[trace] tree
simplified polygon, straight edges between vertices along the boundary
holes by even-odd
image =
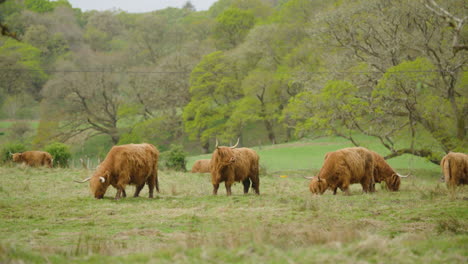
[[[216,23],[214,35],[217,41],[217,47],[224,50],[231,49],[235,47],[242,42],[244,38],[255,23],[255,18],[251,11],[247,11],[236,8],[230,8],[226,10],[216,18]]]
[[[109,136],[114,144],[119,143],[120,134],[118,126],[118,122],[122,118],[119,114],[123,101],[121,89],[122,78],[120,75],[106,72],[106,65],[109,65],[109,58],[90,53],[77,60],[73,63],[63,63],[61,67],[74,69],[79,68],[80,63],[85,63],[89,68],[89,58],[93,57],[94,63],[101,59],[101,65],[97,65],[102,71],[89,72],[85,71],[81,72],[70,72],[63,75],[57,75],[46,83],[43,93],[50,112],[60,118],[61,121],[59,130],[60,134],[54,135],[63,141],[79,134],[90,131],[94,134],[104,134]]]
[[[207,153],[209,149],[209,140],[225,132],[226,122],[232,112],[232,110],[235,105],[235,101],[241,98],[241,92],[236,87],[240,86],[235,76],[236,72],[223,53],[218,51],[205,56],[193,70],[190,79],[190,93],[191,97],[190,102],[184,107],[183,116],[185,130],[188,134],[190,139],[200,141],[204,153]]]
[[[317,96],[312,92],[301,93],[293,100],[285,113],[288,117],[295,116],[299,124],[298,132],[313,128],[321,128],[349,139],[356,145],[361,145],[353,137],[353,132],[363,133],[377,138],[390,152],[387,159],[404,154],[411,154],[427,158],[437,164],[443,152],[466,149],[468,145],[466,126],[468,111],[466,84],[463,70],[466,66],[467,60],[466,51],[452,48],[454,30],[447,30],[446,20],[437,17],[427,8],[412,1],[401,0],[397,2],[375,1],[364,4],[351,4],[344,15],[341,11],[328,18],[328,33],[332,40],[325,39],[330,46],[335,45],[344,48],[342,57],[347,60],[335,65],[341,66],[335,78],[346,79],[348,84],[342,84],[335,90],[336,96],[329,92],[330,88],[326,86]],[[309,98],[322,107],[307,108]],[[345,101],[337,95],[342,88],[347,92]],[[342,100],[343,106],[331,104],[335,100]],[[332,101],[323,101],[331,95]],[[357,87],[347,90],[343,87]],[[364,73],[355,74],[356,70]]]

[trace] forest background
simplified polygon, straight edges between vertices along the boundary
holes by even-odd
[[[70,145],[73,154],[103,158],[112,145],[145,142],[154,143],[162,152],[174,145],[181,145],[190,154],[210,153],[216,139],[226,146],[240,137],[242,146],[266,145],[330,135],[343,137],[357,145],[363,145],[360,134],[373,137],[387,150],[386,158],[408,154],[423,157],[437,164],[447,151],[468,152],[468,26],[468,6],[464,0],[437,1],[431,0],[363,0],[359,1],[283,0],[219,0],[206,11],[197,11],[189,1],[182,8],[169,8],[146,13],[129,13],[119,10],[83,12],[65,0],[1,0],[0,5],[0,20],[3,35],[0,40],[0,144],[4,145],[18,142],[32,149],[42,149],[56,141]]]

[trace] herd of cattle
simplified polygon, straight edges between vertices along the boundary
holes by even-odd
[[[346,194],[349,194],[349,186],[356,183],[360,183],[364,192],[375,192],[375,183],[385,182],[388,189],[392,191],[398,191],[400,186],[400,178],[405,177],[394,171],[384,159],[377,153],[362,147],[352,147],[326,153],[323,166],[315,177],[310,177],[309,189],[314,194],[322,194],[329,189],[335,194],[338,188]],[[112,147],[105,159],[101,162],[92,176],[81,181],[76,181],[81,183],[89,181],[91,191],[96,199],[102,199],[110,184],[117,189],[115,200],[126,196],[125,185],[136,185],[134,197],[137,197],[146,183],[149,189],[149,198],[153,197],[154,187],[159,193],[158,168],[159,151],[153,145],[145,143],[143,144],[129,144]],[[239,141],[233,146],[229,147],[216,145],[211,159],[199,160],[194,163],[191,172],[196,173],[211,173],[211,179],[213,187],[213,194],[216,195],[221,182],[225,183],[227,195],[231,195],[231,187],[234,182],[242,182],[245,195],[251,186],[256,194],[260,194],[259,167],[259,156],[255,151],[249,148],[237,148]],[[451,152],[441,160],[441,166],[447,186],[452,187],[468,183],[468,154]],[[49,153],[41,151],[27,151],[25,152],[12,154],[12,161],[19,163],[24,163],[30,166],[41,166],[52,167],[53,158]]]

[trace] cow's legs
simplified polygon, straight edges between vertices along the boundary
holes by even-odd
[[[155,181],[156,181],[155,177],[149,177],[146,182],[148,186],[149,192],[149,198],[153,198],[154,189],[155,185]],[[158,191],[158,188],[157,189]]]
[[[338,186],[337,188],[336,186],[333,190],[333,195],[336,195],[337,193]]]
[[[217,195],[217,192],[219,187],[219,183],[217,184],[213,184],[213,195]]]
[[[252,183],[252,187],[257,195],[259,195],[260,194],[259,189],[259,179],[257,175],[256,177],[252,177],[251,179]]]
[[[227,196],[229,196],[233,193],[231,193],[231,189],[232,183],[225,182],[226,192],[227,192]]]
[[[247,194],[249,190],[250,186],[250,179],[248,178],[243,181],[244,190],[244,194]]]
[[[135,190],[134,197],[138,197],[140,192],[143,188],[145,184],[144,183],[140,185],[137,185]]]
[[[126,192],[124,188],[122,188],[122,194],[125,199],[126,196]]]

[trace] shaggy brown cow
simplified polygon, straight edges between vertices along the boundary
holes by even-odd
[[[373,174],[374,170],[374,161],[373,156],[369,150],[361,147],[356,147],[354,148],[347,148],[327,153],[325,157],[324,163],[317,176],[312,179],[309,187],[312,193],[319,194],[323,194],[327,189],[331,189],[336,194],[338,187],[348,195],[349,195],[349,185],[355,183],[361,183],[364,192],[374,192],[374,178]]]
[[[40,151],[27,151],[25,152],[12,154],[12,158],[14,162],[19,163],[24,163],[30,166],[34,167],[45,166],[49,168],[52,168],[52,160],[53,162],[52,156],[48,152]]]
[[[111,185],[118,190],[115,199],[120,199],[122,195],[126,198],[125,186],[131,184],[136,185],[134,197],[138,197],[140,192],[146,183],[149,188],[149,197],[153,199],[153,194],[154,186],[159,193],[158,172],[158,162],[159,152],[154,145],[143,143],[145,144],[132,144],[116,146],[112,147],[105,159],[98,167],[93,176],[79,182],[90,181],[90,188],[96,199],[102,199],[109,185]]]
[[[252,182],[252,188],[255,190],[256,194],[260,194],[259,189],[259,156],[254,150],[247,148],[243,148],[235,149],[239,142],[239,139],[235,146],[229,147],[223,147],[225,146],[218,147],[218,142],[216,142],[216,148],[212,155],[211,164],[211,172],[213,188],[213,194],[216,195],[221,182],[225,182],[226,191],[228,196],[231,195],[231,187],[234,182],[242,182],[244,187],[244,194],[247,194],[250,187],[250,183]]]
[[[458,185],[468,184],[468,155],[463,153],[451,152],[444,156],[440,164],[443,172],[445,181],[448,187],[454,187]]]
[[[201,160],[197,160],[192,167],[191,172],[194,173],[210,173],[211,170],[210,165],[210,159],[203,159]]]
[[[377,184],[383,181],[385,182],[388,189],[392,191],[397,191],[399,190],[400,182],[400,178],[402,177],[406,177],[408,176],[403,176],[394,171],[381,155],[373,151],[369,151],[372,153],[374,160],[374,180]]]

